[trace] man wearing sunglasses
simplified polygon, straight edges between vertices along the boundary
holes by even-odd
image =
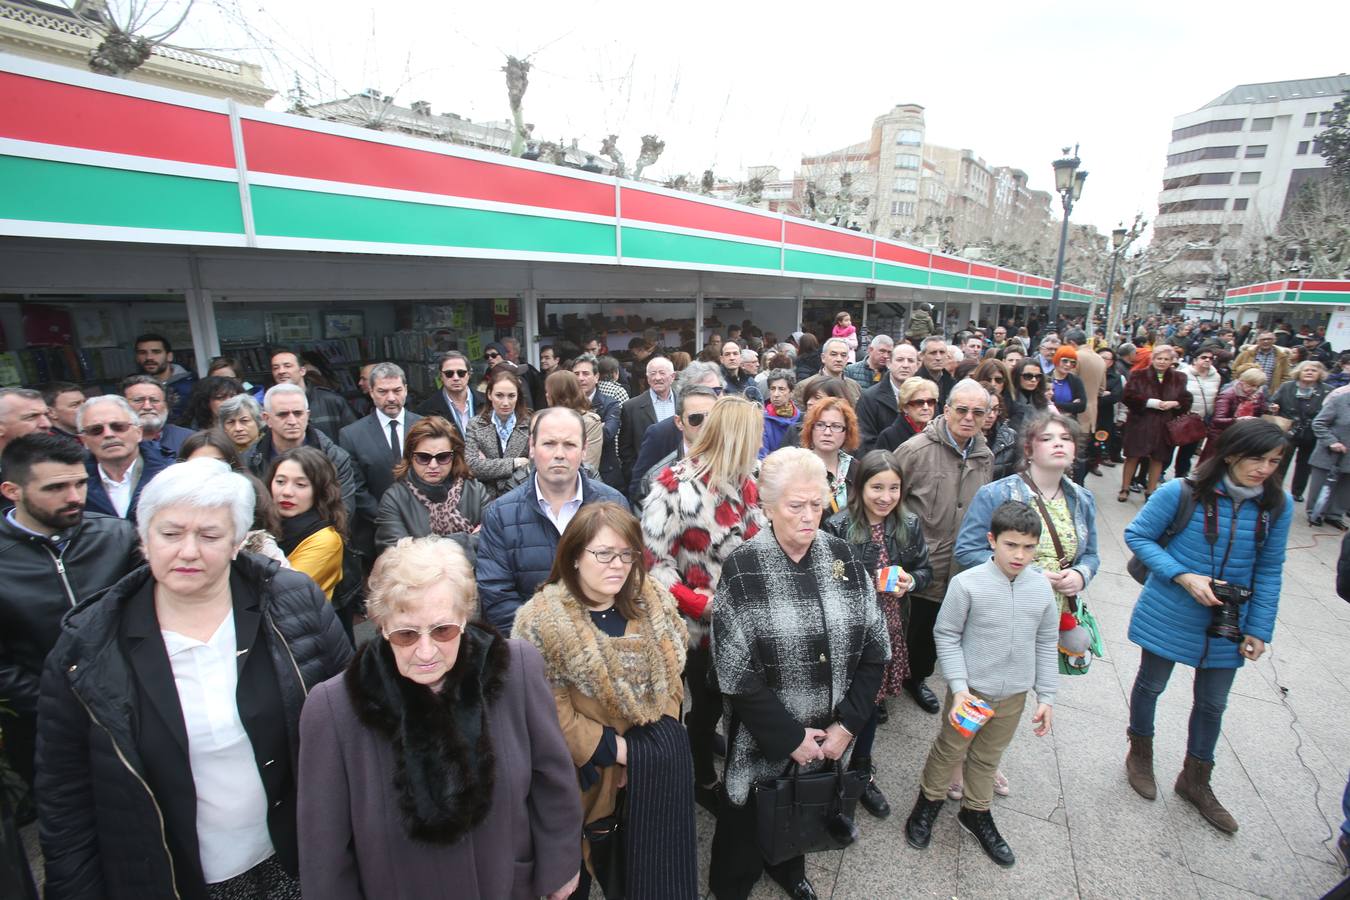
[[[685,456],[698,437],[709,413],[719,396],[714,389],[703,384],[696,384],[677,391],[677,412],[672,421],[680,434],[680,440],[676,448],[653,464],[643,473],[638,489],[631,494],[630,499],[634,513],[640,517],[642,506],[650,493],[652,481],[666,468]]]
[[[642,484],[643,478],[658,461],[668,456],[680,447],[683,428],[678,421],[680,397],[692,387],[699,386],[706,388],[717,397],[724,393],[725,388],[719,365],[697,361],[691,363],[675,377],[671,390],[673,415],[658,422],[647,428],[629,476],[628,495],[634,506],[640,506],[646,497]]]
[[[89,476],[86,509],[135,522],[136,503],[145,485],[175,461],[157,443],[143,440],[139,417],[123,397],[113,395],[99,395],[86,400],[76,416],[82,442],[90,455],[85,465]]]
[[[324,453],[333,464],[338,476],[343,501],[350,519],[358,515],[357,498],[363,492],[364,482],[362,471],[353,464],[350,454],[309,422],[311,413],[305,391],[297,385],[284,383],[272,386],[264,395],[263,416],[265,427],[256,443],[241,455],[242,464],[262,480],[272,459],[280,453],[302,446],[314,447]]]
[[[472,371],[467,355],[453,350],[442,353],[437,364],[441,388],[424,402],[417,411],[422,416],[439,416],[447,420],[459,431],[461,438],[465,436],[470,421],[480,412],[487,402],[483,394],[469,388]]]
[[[351,457],[352,465],[360,471],[364,485],[357,498],[357,516],[352,529],[353,544],[369,559],[373,561],[375,524],[379,503],[385,491],[394,483],[392,468],[402,459],[404,443],[408,430],[422,417],[405,408],[408,394],[406,376],[402,368],[393,363],[383,362],[373,366],[369,375],[370,395],[374,408],[371,414],[340,430],[338,445]]]

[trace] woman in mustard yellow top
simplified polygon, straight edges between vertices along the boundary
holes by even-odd
[[[282,535],[278,543],[293,569],[310,575],[330,601],[341,578],[347,518],[336,470],[323,452],[306,445],[281,453],[272,462],[267,481],[282,521]]]

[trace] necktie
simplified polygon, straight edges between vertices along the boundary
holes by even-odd
[[[395,456],[399,456],[401,451],[398,433],[398,420],[391,420],[389,423],[389,439],[391,448]]]

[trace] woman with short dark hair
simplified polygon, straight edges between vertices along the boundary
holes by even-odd
[[[483,389],[488,402],[469,423],[465,439],[469,467],[473,477],[482,482],[488,493],[488,503],[528,478],[529,454],[529,427],[532,414],[520,378],[500,366],[489,372]]]
[[[467,550],[473,550],[469,536],[480,528],[487,493],[482,484],[473,479],[466,459],[465,445],[457,429],[442,416],[429,416],[421,419],[409,428],[405,439],[403,456],[393,470],[395,481],[381,498],[377,516],[375,542],[379,553],[393,546],[404,537],[422,538],[431,535],[454,538]]]

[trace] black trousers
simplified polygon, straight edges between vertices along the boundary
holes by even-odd
[[[710,646],[705,644],[688,652],[685,673],[691,708],[684,719],[691,746],[696,784],[705,786],[718,781],[713,749],[715,732],[722,713],[722,700],[720,692],[710,685],[709,675],[712,664]]]
[[[1193,459],[1204,443],[1204,439],[1195,442],[1177,447],[1174,465],[1174,475],[1178,478],[1184,478],[1190,473]]]
[[[940,607],[939,603],[912,596],[909,606],[910,611],[906,629],[906,638],[909,654],[910,671],[909,682],[922,681],[933,674],[936,664],[936,652],[933,634],[933,629]]]
[[[716,827],[712,843],[709,873],[709,887],[716,900],[747,900],[756,883],[765,871],[781,885],[794,886],[805,877],[805,856],[798,856],[773,866],[766,865],[758,849],[756,812],[753,794],[742,807],[732,804],[723,790],[720,799]]]
[[[1297,496],[1303,496],[1311,473],[1310,457],[1316,446],[1316,439],[1309,430],[1309,440],[1288,444],[1278,470],[1278,476],[1282,484],[1292,461],[1294,473],[1290,488],[1291,493]]]

